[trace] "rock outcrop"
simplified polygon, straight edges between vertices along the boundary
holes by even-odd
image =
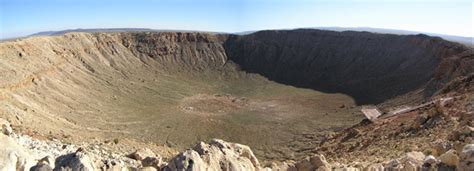
[[[208,144],[202,142],[192,149],[190,149],[180,154],[171,160],[166,168],[173,171],[196,170],[194,171],[203,170],[227,170],[231,171],[244,170],[259,170],[261,166],[259,162],[252,152],[249,147],[244,145],[231,143],[226,142],[222,140],[214,139]]]
[[[0,134],[0,170],[3,171],[10,171],[17,170],[26,171],[30,168],[35,165],[35,163],[31,157],[28,151],[27,151],[21,146],[16,143],[14,139],[3,134]]]
[[[0,171],[15,171],[13,170],[22,171],[26,171],[30,169],[35,164],[29,152],[23,147],[18,144],[15,139],[11,137],[13,133],[9,122],[1,118],[0,119],[0,125],[2,129],[2,133],[0,133]]]
[[[145,148],[138,150],[127,156],[135,158],[142,165],[135,165],[119,164],[124,162],[124,158],[114,161],[112,165],[104,167],[104,163],[96,161],[105,161],[109,156],[99,155],[87,152],[84,148],[79,148],[74,152],[62,155],[56,158],[52,157],[52,154],[40,159],[35,160],[32,156],[30,151],[18,143],[13,132],[8,136],[4,134],[0,134],[0,171],[7,171],[17,170],[26,171],[53,171],[80,170],[84,171],[105,170],[128,170],[153,171],[161,170],[170,171],[199,171],[203,170],[212,171],[217,171],[221,170],[230,171],[312,171],[328,171],[332,170],[349,171],[372,171],[395,170],[407,171],[430,170],[449,170],[470,171],[474,169],[474,144],[465,145],[459,157],[456,151],[451,149],[437,158],[433,156],[425,156],[423,153],[414,151],[407,153],[400,158],[380,163],[371,163],[363,164],[356,162],[345,165],[337,163],[330,164],[323,155],[313,155],[296,162],[292,161],[273,163],[268,167],[263,167],[248,146],[240,144],[226,142],[222,140],[215,139],[207,143],[201,142],[194,147],[181,153],[169,160],[169,163],[163,162],[161,157],[150,150]]]
[[[56,159],[55,166],[56,164],[55,170],[60,171],[74,170],[89,171],[94,171],[94,165],[89,156],[84,152],[82,148],[80,148],[74,153],[69,154],[61,156],[60,156]]]

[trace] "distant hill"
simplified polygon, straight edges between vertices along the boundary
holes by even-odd
[[[425,34],[431,36],[440,37],[447,40],[460,43],[468,46],[474,48],[474,42],[472,37],[468,37],[448,35],[443,34],[422,32],[404,30],[390,29],[375,28],[367,27],[312,27],[311,29],[315,29],[337,31],[356,31],[378,33],[389,34],[404,35],[408,35]],[[136,28],[104,28],[82,29],[71,29],[55,31],[49,31],[39,32],[25,37],[34,36],[43,36],[60,35],[71,32],[143,32],[141,31],[150,32],[196,32],[219,33],[226,33],[224,32],[213,32],[190,30],[184,30],[162,29]],[[232,33],[239,35],[245,35],[253,33],[258,31],[244,31],[242,32],[238,32]],[[282,30],[294,30],[292,29],[279,29]],[[11,38],[12,40],[17,38]],[[2,41],[6,41],[6,39]]]
[[[446,40],[447,40],[464,44],[469,46],[472,47],[474,46],[473,37],[469,37],[457,36],[434,33],[422,32],[404,30],[390,29],[375,28],[367,27],[315,27],[315,29],[329,30],[336,31],[363,31],[375,33],[384,33],[389,34],[406,35],[425,34],[431,36],[440,37]]]
[[[71,29],[56,31],[46,31],[35,33],[28,36],[45,36],[60,35],[71,32],[120,32],[139,31],[153,31],[152,29],[144,28],[118,28],[102,29],[98,28],[100,29]]]
[[[306,29],[314,29],[325,30],[342,32],[345,31],[356,31],[363,32],[380,33],[385,34],[406,35],[410,35],[423,34],[436,37],[440,37],[446,40],[454,42],[457,42],[474,48],[474,42],[472,37],[455,36],[435,33],[421,32],[404,30],[390,29],[377,28],[365,27],[310,27],[308,28],[303,28]],[[233,34],[241,35],[245,35],[254,33],[260,31],[258,30],[256,31],[249,31],[237,32]],[[296,30],[297,28],[295,29],[276,29],[279,30]]]
[[[71,29],[56,31],[49,31],[39,32],[28,36],[44,36],[61,35],[66,33],[75,32],[85,32],[89,33],[98,32],[199,32],[214,33],[218,33],[216,32],[199,31],[193,30],[184,30],[164,29],[159,29],[139,28],[94,28],[92,29]]]

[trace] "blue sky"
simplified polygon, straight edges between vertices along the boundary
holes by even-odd
[[[180,0],[42,0],[0,0],[0,38],[17,37],[41,31],[83,28],[115,28],[119,27],[136,28],[173,29],[231,32],[236,32],[252,30],[289,28],[310,27],[329,27],[333,26],[346,27],[368,27],[398,29],[436,33],[464,36],[473,36],[473,0],[311,0]]]

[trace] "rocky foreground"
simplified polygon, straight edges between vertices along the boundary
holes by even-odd
[[[27,170],[33,171],[68,170],[81,170],[85,171],[100,170],[141,170],[145,171],[166,170],[255,170],[298,171],[321,170],[345,170],[349,171],[364,170],[372,171],[393,170],[413,171],[420,170],[449,170],[470,171],[474,170],[474,144],[468,144],[459,152],[452,149],[437,157],[430,155],[426,156],[422,152],[412,151],[397,159],[378,163],[358,163],[342,164],[335,162],[330,164],[323,155],[316,155],[310,156],[300,161],[275,162],[268,166],[262,166],[248,146],[216,139],[212,140],[208,143],[201,142],[193,148],[180,153],[167,161],[163,161],[162,157],[148,149],[141,149],[129,154],[117,154],[97,145],[86,144],[78,145],[64,144],[58,141],[45,141],[35,139],[26,135],[15,134],[7,120],[0,119],[2,134],[0,134],[0,171]]]

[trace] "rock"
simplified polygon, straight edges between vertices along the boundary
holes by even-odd
[[[162,158],[160,157],[148,157],[144,158],[141,162],[143,167],[149,167],[147,166],[153,167],[157,169],[161,169],[160,168],[162,164]]]
[[[361,131],[355,128],[350,128],[352,129],[349,129],[345,137],[340,141],[345,142],[348,140],[358,136],[361,135]]]
[[[88,171],[92,171],[94,170],[94,166],[88,155],[87,156],[83,150],[84,149],[79,148],[75,153],[68,154],[60,156],[56,159],[56,163],[55,164],[56,166],[54,170],[57,171],[75,170]]]
[[[297,171],[297,169],[294,163],[290,162],[281,162],[283,163],[275,164],[277,163],[272,163],[271,168],[272,171]]]
[[[423,123],[424,125],[429,118],[426,114],[419,114],[421,115],[417,115],[414,121],[414,123],[413,121],[410,127],[412,127],[410,128],[417,130],[415,129],[419,129],[423,127]]]
[[[234,152],[240,157],[242,157],[248,159],[252,163],[254,167],[260,167],[260,164],[258,160],[251,149],[248,146],[240,144],[234,143],[229,143],[222,140],[216,139],[215,139],[210,142],[210,145],[218,146],[220,148],[224,150],[225,149],[229,149],[230,152]]]
[[[172,159],[168,165],[167,168],[172,171],[180,171],[184,170],[188,171],[195,171],[204,170],[208,168],[207,164],[203,161],[199,153],[193,150],[187,150],[184,152],[179,154]]]
[[[316,155],[312,157],[311,156],[310,161],[314,168],[318,168],[322,167],[327,168],[331,168],[331,167],[323,155]]]
[[[435,150],[433,155],[438,156],[444,153],[453,147],[452,146],[452,145],[448,143],[441,141],[439,141],[434,143],[434,150]]]
[[[187,150],[172,159],[166,169],[175,170],[226,170],[230,171],[243,170],[249,170],[249,171],[261,169],[258,161],[249,147],[244,145],[233,143],[229,143],[222,140],[214,139],[208,144],[202,142],[197,145],[193,149]]]
[[[98,163],[94,163],[96,164],[95,166],[96,170],[116,171],[127,171],[132,169],[126,169],[130,166],[138,166],[138,164],[132,163],[127,163],[127,165],[124,164],[125,161],[124,161],[117,159],[110,159],[112,160],[102,158],[102,162]],[[132,160],[131,158],[130,160]],[[133,161],[135,161],[134,159]],[[137,168],[136,170],[138,170]]]
[[[298,171],[307,171],[313,170],[317,169],[313,167],[310,161],[310,157],[306,157],[306,158],[296,163],[295,166],[296,167]]]
[[[440,162],[448,166],[455,167],[457,167],[459,163],[459,158],[456,151],[454,150],[450,150],[440,156],[439,157]]]
[[[395,160],[391,160],[383,165],[383,166],[385,169],[386,170],[400,170],[402,168],[402,164],[401,163],[398,159],[393,159]]]
[[[384,171],[384,169],[383,165],[379,163],[374,163],[376,164],[372,164],[368,166],[364,169],[362,170],[367,171]]]
[[[453,166],[448,166],[444,164],[440,163],[442,164],[439,164],[437,168],[436,167],[437,171],[457,171],[456,168],[452,167]]]
[[[311,157],[306,157],[306,158],[296,163],[295,165],[298,171],[300,171],[305,170],[303,171],[310,170],[322,170],[320,171],[330,170],[331,168],[331,167],[323,155],[315,155]]]
[[[147,167],[143,167],[138,169],[140,171],[157,171],[157,169],[153,167],[149,167],[151,166]]]
[[[30,155],[30,153],[20,145],[12,138],[6,135],[2,134],[0,134],[0,171],[11,171],[18,170],[16,171],[30,170],[28,169],[35,165],[35,162]]]
[[[319,167],[315,170],[318,171],[331,171],[331,168],[325,167],[326,166],[323,166]]]
[[[411,163],[417,166],[421,166],[423,164],[425,157],[425,155],[421,152],[413,151],[405,154],[405,156],[400,159],[401,163],[404,165],[408,163]]]
[[[50,166],[52,168],[54,168],[55,164],[54,162],[55,162],[53,157],[49,156],[47,156],[43,158],[38,161],[38,164],[46,164]]]
[[[156,157],[155,153],[149,149],[147,148],[143,148],[141,149],[140,149],[130,154],[129,157],[133,159],[141,161],[142,160],[146,158],[147,157]]]
[[[33,166],[30,170],[31,171],[52,171],[54,167],[54,161],[53,157],[49,156],[46,156],[38,161],[37,165]]]
[[[10,135],[14,132],[13,131],[10,124],[7,120],[0,118],[0,128],[2,129],[2,133],[5,135]]]
[[[401,170],[406,171],[417,171],[422,169],[418,169],[419,167],[415,164],[411,162],[408,162],[403,165],[403,169]]]
[[[474,170],[474,144],[469,144],[465,146],[464,147],[460,156],[460,161],[458,166],[458,170],[461,171],[470,171]]]
[[[426,157],[423,162],[423,165],[434,166],[438,163],[438,161],[434,156],[430,155]]]
[[[400,169],[404,171],[414,171],[419,170],[423,167],[422,166],[425,156],[423,153],[415,151],[414,151],[406,153],[403,157],[402,157],[398,159],[390,161],[390,162],[384,165],[384,168],[390,170],[400,170]]]
[[[474,127],[472,127],[465,125],[467,126],[465,126],[461,129],[461,133],[467,136],[472,136],[474,133]]]
[[[53,169],[47,164],[42,163],[38,163],[38,164],[34,166],[31,168],[30,167],[30,171],[52,171]]]
[[[115,165],[114,165],[108,169],[104,168],[106,169],[102,169],[102,170],[113,171],[129,171],[134,170],[123,166]]]
[[[348,166],[350,167],[345,167],[333,169],[336,171],[359,171],[359,169],[354,167]]]
[[[448,138],[449,140],[456,141],[456,140],[461,141],[465,141],[466,139],[466,138],[474,136],[474,128],[467,125],[464,126],[452,131]]]

